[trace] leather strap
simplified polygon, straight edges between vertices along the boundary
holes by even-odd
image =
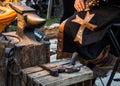
[[[61,23],[59,27],[58,38],[57,51],[57,57],[58,59],[62,58],[71,57],[72,54],[70,53],[66,53],[62,52],[63,48],[63,39],[64,33],[63,35],[64,31],[64,26],[67,20],[67,19]]]
[[[93,30],[98,26],[90,23],[88,22],[93,18],[95,14],[90,14],[88,10],[84,19],[80,18],[77,14],[76,17],[76,18],[72,20],[72,21],[77,23],[81,25],[74,40],[75,41],[79,41],[80,44],[82,44],[82,36],[85,29],[86,28],[90,29],[91,31],[95,31]]]
[[[82,58],[80,58],[80,62],[86,65],[89,63],[96,64],[94,65],[99,65],[104,59],[108,57],[110,49],[110,45],[107,45],[101,52],[96,59],[90,60],[86,60]]]

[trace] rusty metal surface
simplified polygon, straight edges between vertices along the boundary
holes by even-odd
[[[10,6],[18,12],[20,13],[29,12],[35,12],[35,9],[32,8],[24,5],[20,3],[10,3]]]
[[[27,33],[31,35],[32,34],[34,34],[30,32],[34,32],[34,29],[39,27],[39,28],[43,25],[44,25],[46,20],[40,17],[35,13],[35,9],[32,8],[27,6],[20,3],[10,3],[11,8],[16,11],[17,15],[17,22],[18,20],[17,25],[17,33],[16,31],[17,35],[18,35],[22,38],[26,37],[24,36],[29,36],[25,34]],[[28,37],[30,38],[32,36]]]

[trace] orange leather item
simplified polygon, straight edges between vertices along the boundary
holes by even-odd
[[[57,51],[57,57],[58,59],[63,58],[71,57],[72,54],[70,53],[66,53],[62,52],[63,48],[63,37],[64,33],[63,35],[64,30],[64,26],[67,20],[67,19],[61,23],[59,27],[58,38]]]

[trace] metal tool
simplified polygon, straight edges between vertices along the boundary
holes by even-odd
[[[50,74],[51,75],[57,77],[55,76],[59,76],[58,69],[53,68],[55,69],[53,69],[48,67],[44,65],[40,65],[40,67],[41,67],[49,72]]]
[[[71,65],[75,65],[76,59],[78,55],[77,51],[76,53],[75,51],[72,55],[72,57],[70,63]]]
[[[52,67],[48,67],[44,65],[40,65],[40,67],[41,67],[49,72],[50,74],[51,75],[56,77],[59,76],[59,73],[72,73],[80,71],[80,67],[84,66],[83,65],[81,66],[77,66],[77,67],[70,64],[70,63],[68,64],[64,64],[57,66],[50,68]]]

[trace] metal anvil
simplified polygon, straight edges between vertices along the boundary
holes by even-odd
[[[37,15],[36,16],[35,9],[32,8],[22,4],[19,2],[17,3],[10,3],[11,8],[16,11],[17,15],[17,33],[16,31],[17,35],[18,35],[23,38],[24,36],[25,34],[26,36],[26,32],[29,36],[29,33],[33,32],[31,33],[33,33],[35,28],[39,28],[43,25],[44,25],[46,20],[42,18]]]

